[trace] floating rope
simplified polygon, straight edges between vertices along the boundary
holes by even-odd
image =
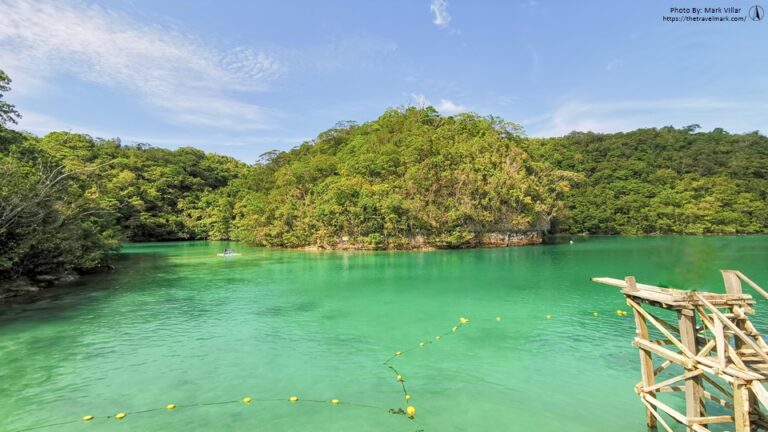
[[[331,406],[343,405],[353,407],[380,410],[392,414],[405,416],[411,420],[415,420],[416,408],[410,404],[412,396],[407,387],[406,380],[399,370],[390,364],[396,359],[402,358],[405,354],[437,344],[445,337],[456,334],[461,328],[469,324],[470,320],[464,317],[460,317],[459,322],[448,331],[428,339],[420,341],[416,344],[401,351],[396,352],[382,363],[394,373],[396,381],[400,384],[406,404],[405,408],[388,408],[371,404],[343,401],[337,399],[325,400],[300,398],[294,395],[286,399],[290,403],[306,403],[327,404]],[[210,406],[242,404],[247,406],[255,403],[286,402],[285,398],[255,398],[246,396],[241,399],[188,404],[181,404],[169,403],[164,406],[135,411],[121,411],[112,415],[86,415],[78,419],[46,424],[16,430],[13,432],[25,432],[79,423],[88,423],[94,421],[112,419],[122,421],[130,417],[158,411],[171,411],[179,409],[187,409]],[[627,316],[627,312],[622,310],[616,310],[616,316]],[[495,316],[495,322],[502,322],[502,316]],[[590,313],[595,317],[600,316],[596,310]],[[552,315],[548,314],[545,319],[552,320]]]
[[[380,410],[386,412],[392,411],[390,409],[379,406],[369,404],[341,401],[337,399],[326,400],[297,398],[297,396],[292,396],[287,399],[273,398],[254,398],[247,396],[238,400],[219,401],[193,404],[175,404],[171,403],[161,407],[152,408],[136,411],[122,411],[112,415],[88,415],[84,416],[79,420],[73,420],[41,425],[16,430],[13,432],[24,432],[77,423],[88,423],[98,420],[107,420],[112,419],[119,420],[123,420],[129,417],[159,411],[170,411],[180,409],[185,409],[209,406],[224,405],[243,404],[247,406],[254,403],[281,402],[287,401],[291,403],[306,403],[329,404],[335,406],[339,405]]]

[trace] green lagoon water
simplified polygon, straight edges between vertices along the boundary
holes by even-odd
[[[76,290],[63,290],[35,304],[0,306],[0,431],[12,431],[49,423],[76,421],[41,431],[385,431],[389,432],[512,431],[644,431],[643,410],[632,388],[639,379],[637,351],[629,345],[634,331],[632,319],[615,316],[615,309],[627,309],[617,289],[589,283],[589,277],[636,275],[641,282],[723,292],[718,268],[738,268],[763,286],[768,285],[768,237],[705,237],[575,238],[576,242],[520,248],[417,252],[315,252],[272,250],[233,245],[243,256],[231,258],[216,257],[226,244],[214,242],[128,244],[117,259],[118,271],[81,280]],[[387,408],[404,407],[403,393],[392,372],[381,364],[396,351],[403,351],[450,330],[462,315],[472,322],[438,342],[406,353],[392,362],[405,378],[418,413],[415,421],[387,413]],[[246,396],[279,400],[184,408],[180,405],[237,400]],[[287,401],[291,394],[303,399],[329,400],[334,398],[373,407]],[[765,329],[768,301],[758,302],[758,327]],[[132,414],[170,403],[180,404],[178,409]],[[130,413],[123,421],[102,418],[120,411]],[[98,417],[86,425],[78,420],[88,414]]]

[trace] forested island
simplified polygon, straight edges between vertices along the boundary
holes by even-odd
[[[345,121],[288,151],[270,151],[254,165],[189,147],[172,150],[67,132],[52,132],[42,137],[11,129],[19,113],[1,95],[9,90],[10,79],[0,72],[0,285],[46,283],[109,267],[109,257],[123,242],[204,239],[236,240],[267,247],[381,249],[448,248],[535,243],[545,234],[751,234],[768,232],[768,138],[758,133],[732,134],[720,129],[700,133],[697,126],[654,128],[611,134],[576,132],[557,138],[527,138],[519,125],[495,117],[472,114],[441,116],[433,107],[388,109],[376,120],[361,124]]]

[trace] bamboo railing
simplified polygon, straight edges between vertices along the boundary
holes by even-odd
[[[735,270],[722,270],[726,294],[680,290],[637,283],[632,275],[623,280],[603,277],[593,278],[593,282],[619,287],[634,314],[636,334],[632,344],[639,349],[641,380],[634,388],[646,410],[646,423],[650,430],[657,430],[659,426],[668,432],[674,432],[668,420],[683,424],[688,431],[709,431],[708,424],[733,423],[735,432],[745,432],[768,429],[768,392],[763,385],[768,379],[768,345],[747,316],[754,313],[752,296],[742,292],[742,281],[767,299],[768,293],[742,273]],[[663,402],[662,394],[683,394],[685,402],[685,414],[672,407],[680,402],[670,398]],[[719,406],[720,415],[706,415],[712,404]],[[662,318],[660,314],[673,315],[677,322]],[[658,382],[660,374],[671,375],[671,377]]]

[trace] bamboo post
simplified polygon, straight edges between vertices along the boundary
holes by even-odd
[[[689,378],[685,380],[686,414],[687,418],[702,417],[706,416],[704,405],[703,390],[701,377],[697,375]],[[690,351],[694,353],[698,352],[696,337],[696,323],[694,310],[690,309],[682,309],[678,314],[680,335],[682,344]],[[694,430],[689,427],[688,431]]]
[[[639,350],[640,364],[642,380],[642,384],[645,389],[654,385],[654,370],[651,351],[645,349],[641,346],[638,346]],[[647,325],[645,319],[637,309],[633,308],[633,312],[636,326],[636,334],[637,338],[647,341],[649,340],[649,334]],[[657,418],[658,414],[655,412],[655,408],[646,403],[646,423],[649,430],[657,430]],[[647,393],[654,398],[656,392],[652,391]]]
[[[765,386],[768,382],[768,345],[747,315],[755,312],[752,307],[755,303],[751,295],[743,293],[742,283],[746,283],[768,299],[768,293],[736,270],[722,270],[726,294],[689,291],[637,283],[634,277],[628,276],[623,280],[605,277],[593,278],[594,282],[621,288],[627,303],[632,308],[636,327],[636,336],[632,344],[639,349],[642,382],[635,387],[646,410],[646,423],[650,431],[662,427],[669,432],[673,431],[661,414],[666,414],[691,432],[708,432],[710,424],[733,423],[735,432],[751,432],[753,427],[757,430],[768,430],[768,416],[762,408],[768,408],[768,391]],[[658,399],[657,394],[683,391],[686,405],[685,414]],[[655,308],[676,311],[678,316],[677,326],[651,313]],[[716,403],[727,410],[724,415],[707,416],[705,400]],[[671,367],[682,368],[683,372],[656,383],[657,374]],[[652,341],[648,332],[651,327],[664,337]],[[653,355],[666,360],[657,368],[653,369]],[[711,393],[704,388],[704,380],[712,389],[723,395]],[[697,328],[698,317],[703,325]]]
[[[741,280],[738,275],[738,272],[733,270],[721,270],[725,285],[726,293],[731,294],[743,294]]]
[[[735,432],[751,432],[749,411],[750,407],[749,387],[739,380],[735,380],[733,386],[734,418],[735,428]]]

